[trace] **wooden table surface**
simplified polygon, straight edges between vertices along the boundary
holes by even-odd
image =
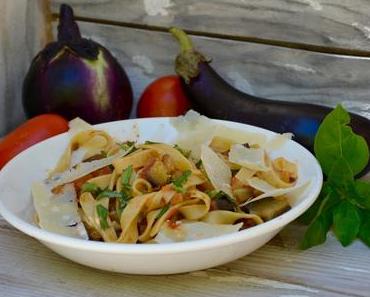
[[[80,265],[63,258],[48,249],[35,240],[16,230],[0,218],[0,297],[29,297],[50,296],[55,297],[64,296],[68,297],[87,296],[111,297],[120,296],[162,296],[277,296],[281,297],[336,296],[370,296],[370,249],[358,241],[347,248],[342,248],[331,234],[324,245],[305,251],[298,250],[297,245],[303,233],[303,227],[297,224],[291,224],[265,246],[255,252],[236,261],[207,270],[175,275],[157,276],[128,275],[101,271]]]

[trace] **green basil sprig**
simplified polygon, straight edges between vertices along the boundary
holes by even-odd
[[[356,180],[355,176],[365,168],[369,160],[369,149],[365,139],[353,132],[350,126],[350,117],[347,111],[339,104],[332,112],[327,115],[320,126],[315,138],[314,149],[316,157],[320,163],[326,179],[319,197],[313,205],[301,218],[303,222],[310,223],[301,243],[301,248],[306,249],[325,242],[328,231],[332,228],[335,235],[343,246],[349,246],[357,237],[370,247],[370,183],[362,180]]]

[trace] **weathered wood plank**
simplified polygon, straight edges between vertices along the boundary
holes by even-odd
[[[15,0],[0,1],[0,136],[16,126],[24,120],[24,114],[21,99],[22,83],[26,72],[33,57],[46,41],[47,36],[46,33],[45,5],[43,0],[31,1]]]
[[[370,50],[370,2],[362,0],[345,0],[341,1],[331,0],[250,0],[246,1],[238,0],[190,0],[186,1],[176,0],[145,0],[141,1],[133,0],[124,1],[116,0],[101,1],[81,0],[52,0],[52,11],[57,13],[59,4],[64,2],[72,4],[78,16],[115,21],[166,27],[175,25],[185,29],[222,34],[253,37],[299,43],[313,44],[332,47],[339,47],[353,49]]]
[[[301,230],[294,225],[289,226],[273,241],[256,252],[237,261],[213,269],[171,276],[135,276],[99,271],[76,264],[53,253],[34,240],[9,227],[0,219],[0,264],[2,268],[0,272],[0,288],[4,296],[95,296],[205,296],[256,296],[366,296],[370,286],[367,281],[370,275],[368,249],[358,243],[346,249],[342,249],[332,239],[325,245],[303,253],[296,248],[297,237]]]
[[[370,117],[370,104],[369,97],[370,58],[347,57],[314,53],[303,51],[236,41],[201,37],[194,37],[194,44],[205,54],[214,59],[212,64],[217,71],[231,83],[240,89],[261,97],[326,104],[332,106],[341,102],[351,110]],[[92,38],[108,47],[124,66],[133,85],[136,100],[148,84],[157,77],[168,74],[174,73],[173,61],[178,50],[177,44],[169,34],[136,29],[90,23],[80,22],[80,28],[84,36]]]

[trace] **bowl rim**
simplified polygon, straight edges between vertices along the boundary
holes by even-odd
[[[305,198],[298,205],[293,207],[283,214],[271,220],[259,225],[241,231],[209,238],[182,242],[154,244],[137,244],[100,242],[75,238],[70,237],[44,230],[19,218],[6,207],[0,196],[0,213],[6,221],[17,229],[30,236],[42,242],[60,246],[82,250],[105,253],[146,254],[174,254],[184,252],[189,252],[225,246],[244,241],[248,239],[281,229],[289,223],[293,221],[312,205],[320,193],[323,181],[323,174],[317,159],[304,146],[290,139],[306,155],[313,160],[312,165],[315,170],[314,178],[311,181]],[[30,147],[16,156],[5,165],[0,171],[0,181],[5,178],[13,163],[24,156],[30,154],[39,147],[58,138],[62,138],[66,136],[68,132],[65,132],[38,143]],[[102,123],[94,126],[96,128],[103,128],[110,125],[132,122],[156,121],[165,123],[172,117],[163,117],[159,118],[153,118],[131,119]],[[213,120],[217,122],[236,126],[243,129],[243,127],[266,135],[276,135],[277,133],[263,128],[234,121]]]

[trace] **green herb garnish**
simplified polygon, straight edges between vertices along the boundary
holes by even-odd
[[[101,228],[104,230],[105,230],[110,227],[109,226],[107,219],[108,219],[108,209],[103,206],[99,204],[99,205],[96,206],[96,210],[99,218]]]
[[[207,191],[208,196],[213,200],[224,199],[228,200],[233,206],[237,206],[235,200],[226,193],[223,191],[213,190],[208,192]]]
[[[130,184],[133,172],[133,166],[131,165],[124,170],[123,171],[121,175],[121,182],[122,188],[126,191],[132,190],[131,189],[131,184]]]
[[[96,184],[87,182],[83,184],[81,188],[81,192],[83,193],[85,192],[89,192],[93,194],[94,195],[96,195],[99,191],[100,193],[100,189]]]
[[[191,150],[187,150],[182,148],[176,144],[175,143],[174,148],[177,150],[181,153],[184,157],[189,158],[191,153]]]
[[[178,192],[183,193],[184,191],[183,186],[187,181],[191,174],[192,173],[191,170],[187,170],[183,172],[183,174],[174,180],[172,182],[174,189]]]
[[[315,138],[314,148],[315,154],[319,162],[326,177],[320,196],[314,204],[302,217],[303,221],[310,224],[301,243],[301,248],[306,249],[325,242],[327,233],[332,226],[334,233],[343,246],[349,246],[357,237],[370,247],[370,183],[365,181],[357,180],[354,177],[365,168],[369,160],[369,149],[365,139],[359,135],[355,134],[349,126],[350,121],[350,117],[348,113],[342,106],[338,105],[332,112],[327,115],[320,126]]]
[[[195,166],[199,169],[201,169],[203,167],[203,163],[201,159],[199,159],[195,164]]]
[[[155,219],[159,219],[160,218],[167,212],[170,207],[170,205],[168,204],[164,206],[157,215]]]
[[[158,144],[160,143],[158,142],[156,142],[147,140],[147,141],[144,142],[145,145]]]
[[[118,144],[122,150],[126,151],[130,149],[132,149],[133,152],[135,150],[131,148],[134,147],[135,143],[136,142],[131,141],[127,141],[123,143],[120,143]]]
[[[122,193],[120,192],[113,191],[105,189],[106,190],[103,190],[97,195],[96,200],[99,200],[105,198],[120,198],[122,195]]]

